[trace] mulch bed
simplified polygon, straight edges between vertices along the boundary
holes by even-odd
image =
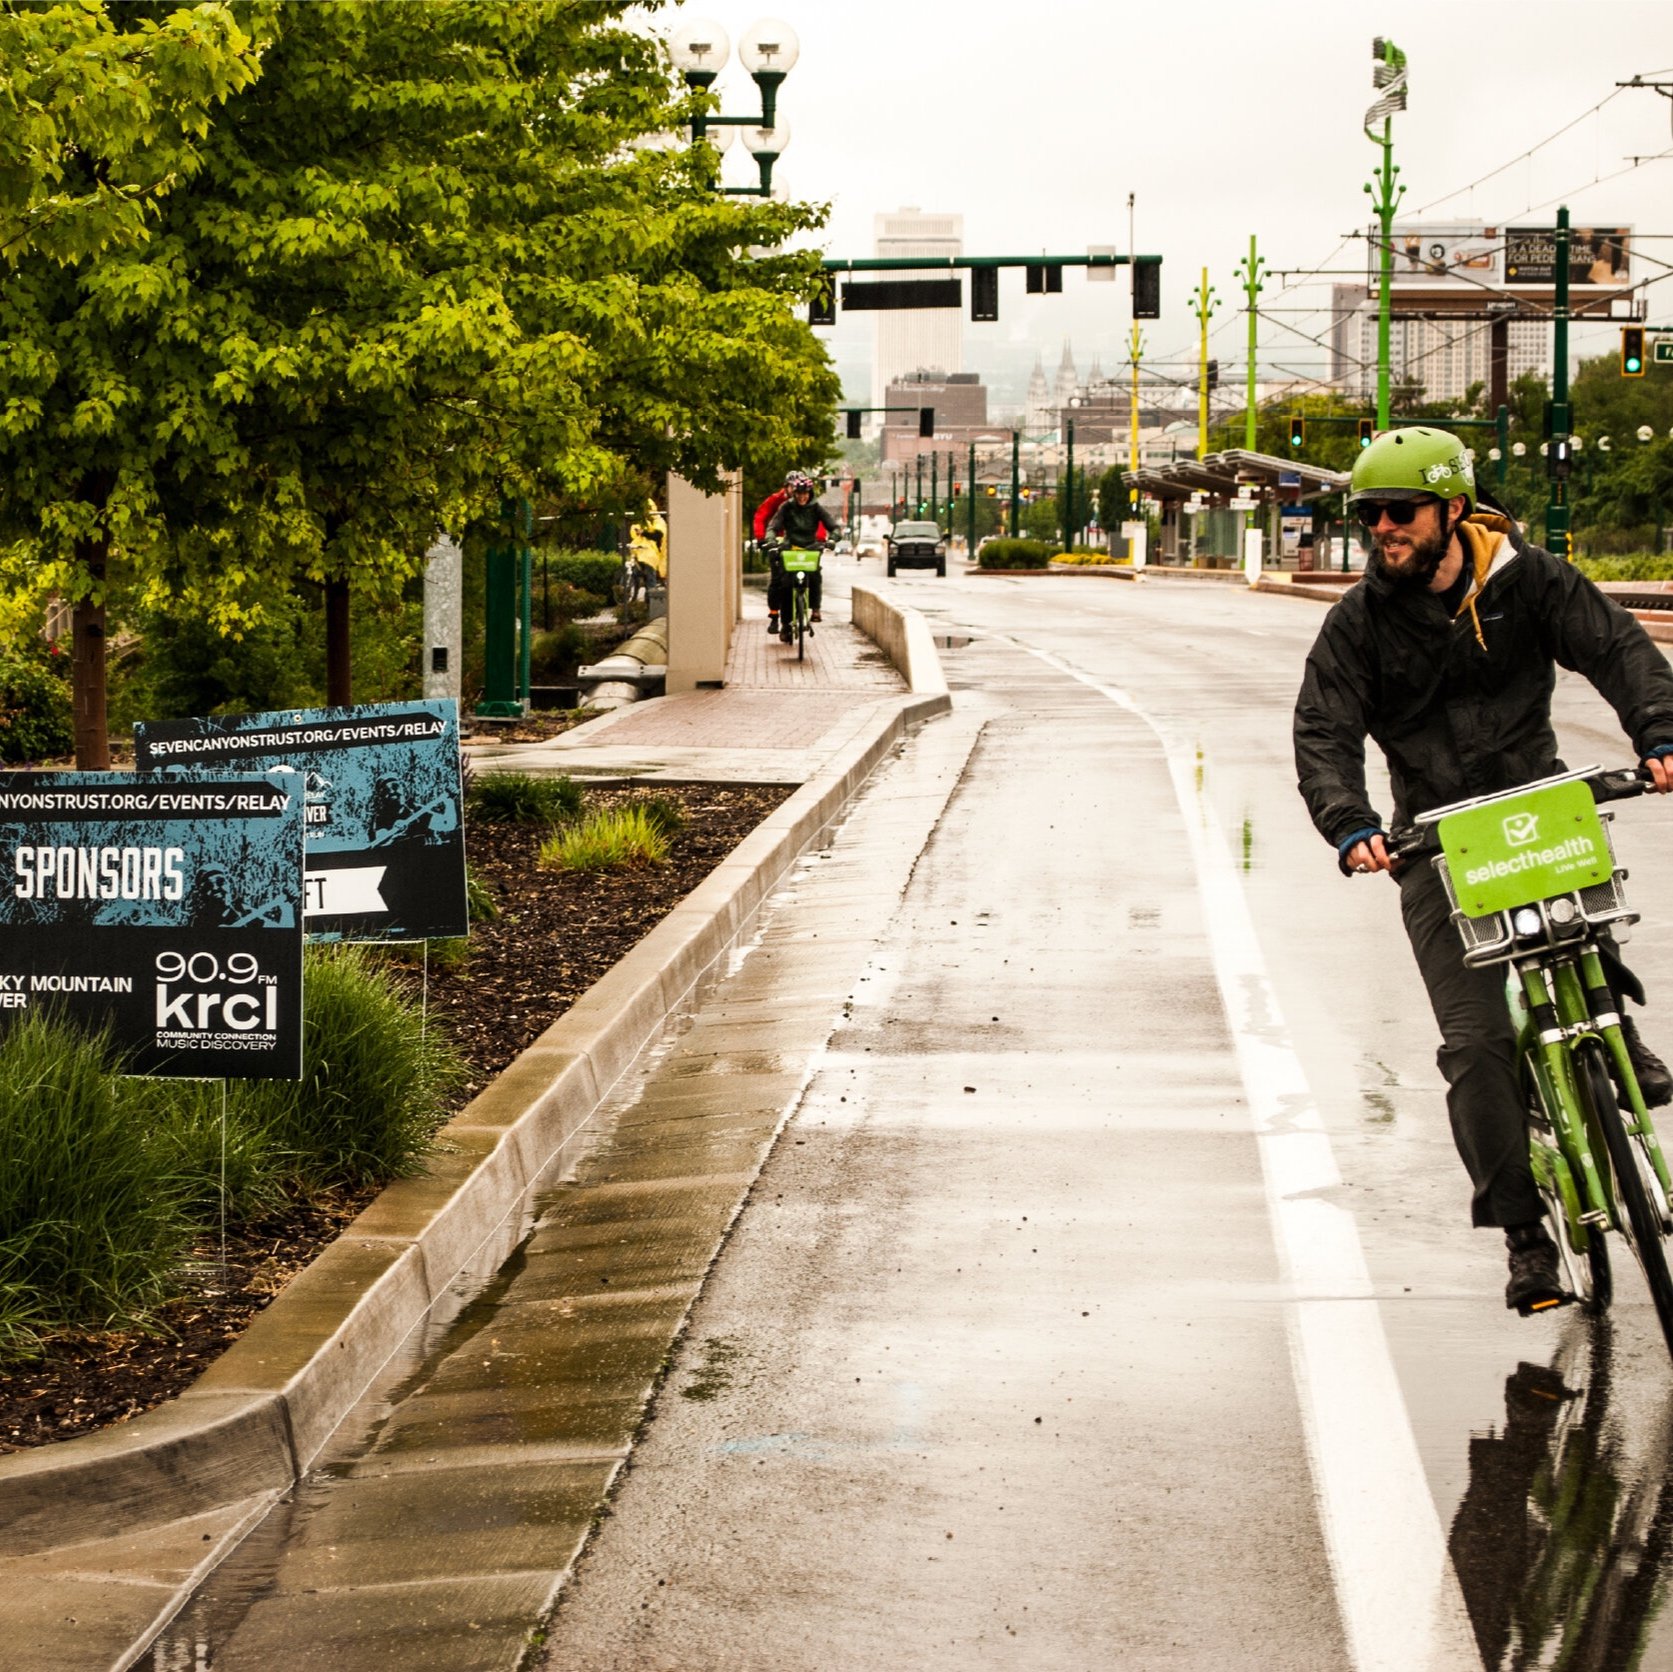
[[[489,885],[502,911],[499,920],[473,926],[466,960],[455,968],[431,959],[428,1006],[456,1042],[470,1073],[455,1102],[461,1107],[610,968],[791,792],[785,787],[705,785],[660,791],[681,801],[690,822],[672,839],[668,866],[620,873],[567,874],[540,869],[534,857],[544,830],[528,825],[475,823],[468,832],[471,872]],[[126,1421],[188,1387],[290,1280],[349,1223],[375,1192],[300,1205],[283,1216],[229,1230],[224,1265],[218,1234],[193,1249],[177,1299],[159,1312],[150,1331],[88,1332],[55,1336],[42,1359],[0,1370],[0,1453],[31,1447]],[[589,790],[589,805],[608,804],[644,791]],[[396,966],[416,986],[418,971],[409,960]]]

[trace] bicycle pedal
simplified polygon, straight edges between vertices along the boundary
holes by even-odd
[[[1543,1297],[1520,1305],[1515,1308],[1519,1316],[1528,1317],[1546,1313],[1574,1303],[1576,1299],[1574,1295],[1566,1293],[1555,1297]]]

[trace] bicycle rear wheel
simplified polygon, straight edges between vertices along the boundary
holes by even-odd
[[[1601,1050],[1594,1041],[1583,1044],[1578,1059],[1582,1094],[1587,1098],[1608,1152],[1618,1197],[1626,1209],[1628,1239],[1642,1268],[1669,1351],[1673,1355],[1673,1279],[1667,1263],[1663,1214],[1647,1183],[1636,1140],[1627,1132]]]

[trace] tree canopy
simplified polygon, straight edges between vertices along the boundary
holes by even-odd
[[[703,485],[761,458],[824,451],[839,385],[796,307],[817,268],[813,255],[774,253],[821,214],[808,206],[719,196],[712,148],[643,143],[681,123],[687,106],[656,40],[623,22],[628,0],[322,0],[312,5],[239,5],[232,11],[255,44],[261,73],[226,102],[196,144],[195,171],[154,204],[150,236],[67,266],[42,256],[20,261],[0,297],[0,329],[14,348],[0,372],[0,582],[20,609],[49,589],[95,601],[105,586],[101,551],[129,566],[151,606],[170,598],[232,632],[260,618],[274,591],[310,581],[386,598],[419,572],[435,530],[495,517],[512,498],[607,499],[613,488],[674,469]],[[179,12],[144,4],[121,7],[124,21],[168,26]]]

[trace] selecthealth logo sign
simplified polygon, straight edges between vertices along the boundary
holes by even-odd
[[[1566,778],[1462,809],[1439,820],[1439,833],[1460,910],[1466,917],[1477,917],[1608,881],[1612,868],[1608,840],[1590,790],[1582,780]]]
[[[1526,846],[1514,854],[1465,870],[1466,881],[1473,885],[1552,867],[1595,864],[1601,857],[1597,844],[1591,837],[1583,834],[1571,837],[1561,843],[1541,848]],[[1536,836],[1524,836],[1521,841],[1532,842]],[[1507,841],[1517,841],[1506,829]]]

